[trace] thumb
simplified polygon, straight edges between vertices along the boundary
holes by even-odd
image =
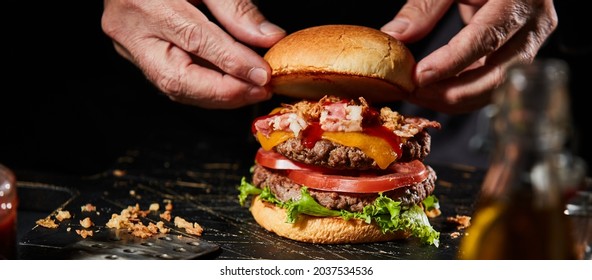
[[[254,46],[267,48],[271,46],[286,35],[286,32],[278,26],[268,21],[260,12],[256,5],[253,4],[251,0],[205,0],[203,1],[211,12],[230,34],[239,40],[243,42]]]
[[[455,0],[409,0],[401,9],[394,19],[386,24],[381,29],[382,31],[406,43],[414,42],[422,38],[429,33],[446,12],[454,1]]]

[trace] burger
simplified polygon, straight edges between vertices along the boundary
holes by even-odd
[[[411,75],[416,61],[404,44],[385,33],[368,27],[348,25],[324,25],[301,30],[288,35],[268,50],[264,57],[273,69],[271,83],[273,92],[294,98],[293,102],[283,103],[268,114],[256,118],[252,124],[252,133],[260,145],[249,177],[244,177],[238,188],[240,205],[247,205],[256,222],[267,230],[285,238],[309,243],[332,244],[379,242],[399,239],[416,238],[427,244],[438,246],[439,234],[430,224],[430,216],[437,215],[439,206],[433,194],[437,177],[435,171],[423,162],[430,152],[430,129],[440,129],[440,123],[419,117],[404,116],[388,107],[373,105],[402,99],[416,88]]]

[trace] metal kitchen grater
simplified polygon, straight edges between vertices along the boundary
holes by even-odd
[[[124,259],[135,260],[158,259],[170,260],[181,259],[194,259],[218,250],[219,246],[210,242],[192,236],[184,235],[166,234],[162,233],[149,238],[143,238],[136,237],[130,234],[125,230],[102,230],[92,237],[81,240],[65,247],[64,250],[66,254],[71,259],[88,260],[96,260],[100,259],[115,260]]]

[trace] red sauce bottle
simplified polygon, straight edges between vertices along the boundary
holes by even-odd
[[[16,259],[17,252],[16,251],[17,203],[17,197],[16,182],[14,174],[9,169],[2,165],[0,165],[0,260],[5,259]]]

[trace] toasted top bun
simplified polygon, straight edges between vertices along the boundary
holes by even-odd
[[[358,219],[350,219],[347,221],[339,217],[319,217],[304,215],[300,215],[295,223],[286,223],[286,211],[270,203],[264,202],[257,196],[253,201],[250,210],[256,222],[269,231],[274,232],[278,235],[293,240],[310,243],[331,244],[367,243],[409,238],[409,233],[399,231],[392,233],[382,233],[379,227],[374,224],[370,224]]]
[[[271,85],[274,92],[280,94],[297,98],[316,100],[326,95],[333,95],[348,98],[356,98],[361,96],[372,102],[381,102],[401,100],[415,88],[412,76],[416,62],[412,54],[404,44],[388,34],[368,27],[349,25],[324,25],[300,30],[285,37],[267,51],[264,57],[272,67],[272,76]]]

